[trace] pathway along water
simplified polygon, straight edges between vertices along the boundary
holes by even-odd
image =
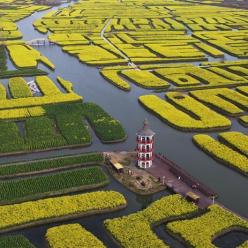
[[[108,145],[102,145],[94,135],[94,142],[92,146],[88,148],[70,149],[64,149],[56,151],[44,152],[0,158],[0,163],[21,160],[35,159],[59,155],[72,154],[83,152],[92,151],[133,150],[135,146],[135,133],[142,125],[143,119],[148,118],[152,129],[156,132],[156,151],[165,154],[170,160],[174,161],[182,167],[188,172],[218,193],[220,202],[224,205],[244,216],[248,218],[248,195],[246,192],[248,188],[248,179],[234,171],[216,162],[195,147],[191,140],[193,133],[186,133],[178,131],[170,127],[142,108],[136,99],[141,95],[151,93],[151,91],[142,89],[132,84],[132,91],[128,93],[124,92],[110,84],[100,76],[97,68],[88,66],[81,63],[75,58],[63,52],[59,46],[48,46],[46,47],[36,47],[56,65],[56,72],[50,72],[50,77],[55,80],[58,75],[70,80],[74,83],[74,90],[79,94],[83,96],[85,101],[91,101],[100,105],[113,116],[121,121],[128,134],[128,138],[126,142],[118,144]],[[117,213],[96,217],[90,217],[79,221],[83,223],[98,236],[104,240],[109,239],[101,226],[102,220],[106,217],[113,217],[117,215],[134,211],[141,208],[141,199],[146,201],[150,198],[143,198],[129,192],[114,181],[113,180],[108,188],[115,189],[125,194],[128,199],[129,205],[127,209]],[[18,23],[19,28],[23,35],[25,40],[46,37],[33,29],[32,22],[37,19],[42,17],[47,11],[36,13]],[[23,232],[37,244],[42,241],[40,235],[44,233],[47,226],[28,229]],[[248,133],[246,129],[234,121],[233,130],[237,130]],[[44,247],[44,243],[40,243],[39,247]]]

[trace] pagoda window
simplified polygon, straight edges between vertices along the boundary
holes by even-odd
[[[146,158],[149,158],[150,157],[149,154],[146,154]]]
[[[145,141],[145,137],[142,137],[142,141]]]

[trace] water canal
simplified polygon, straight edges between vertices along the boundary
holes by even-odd
[[[191,139],[194,133],[186,133],[178,131],[170,127],[142,108],[138,102],[138,96],[150,93],[153,91],[142,89],[132,84],[131,92],[125,92],[113,86],[101,77],[97,68],[88,66],[81,63],[75,58],[63,52],[58,45],[43,47],[36,47],[42,54],[46,56],[56,65],[56,69],[53,73],[51,70],[49,75],[55,82],[58,75],[73,82],[75,92],[84,97],[84,101],[91,101],[98,104],[114,117],[120,120],[126,130],[128,137],[126,142],[118,144],[104,145],[98,140],[96,136],[93,137],[93,145],[87,148],[65,149],[53,151],[4,157],[0,157],[0,163],[15,161],[19,161],[92,151],[133,150],[135,147],[135,133],[142,125],[143,119],[148,118],[152,129],[156,132],[156,151],[165,154],[169,159],[174,161],[195,177],[217,192],[219,196],[218,201],[227,207],[245,217],[248,217],[248,179],[234,171],[216,162],[206,155],[193,145]],[[116,190],[124,194],[128,201],[128,207],[120,212],[78,219],[73,221],[68,221],[65,223],[79,222],[103,241],[109,247],[117,247],[107,234],[102,225],[103,219],[119,216],[137,211],[168,192],[159,193],[152,196],[139,196],[127,190],[112,178],[111,183],[103,189],[109,189]],[[18,26],[23,35],[24,40],[46,37],[33,29],[32,22],[41,17],[49,11],[45,11],[36,13],[29,17],[18,22]],[[25,234],[37,247],[47,247],[44,237],[46,229],[56,224],[50,224],[39,227],[29,228],[17,232]],[[183,247],[165,233],[164,228],[159,228],[155,231],[165,240],[169,241],[172,247]],[[241,131],[247,133],[245,128],[239,125],[237,121],[233,121],[232,130]],[[223,245],[225,241],[232,238],[231,235],[223,239],[224,241],[219,240],[218,246],[225,248],[230,247],[227,245]],[[39,68],[47,69],[40,65]]]

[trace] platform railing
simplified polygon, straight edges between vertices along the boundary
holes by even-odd
[[[217,196],[217,193],[216,193],[205,185],[200,182],[196,179],[190,175],[183,169],[170,160],[165,156],[161,154],[155,154],[155,157],[166,163],[166,164],[170,166],[170,171],[179,178],[183,181],[188,185],[196,189],[209,197]]]

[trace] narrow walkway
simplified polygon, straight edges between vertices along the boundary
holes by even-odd
[[[100,35],[102,39],[110,45],[113,49],[117,51],[117,53],[121,55],[121,57],[123,57],[128,63],[128,65],[133,67],[134,68],[138,68],[137,65],[135,65],[132,61],[131,63],[131,59],[120,50],[111,42],[104,36],[105,32],[107,28],[110,24],[112,22],[112,18],[108,20],[107,23],[106,23],[101,31]]]

